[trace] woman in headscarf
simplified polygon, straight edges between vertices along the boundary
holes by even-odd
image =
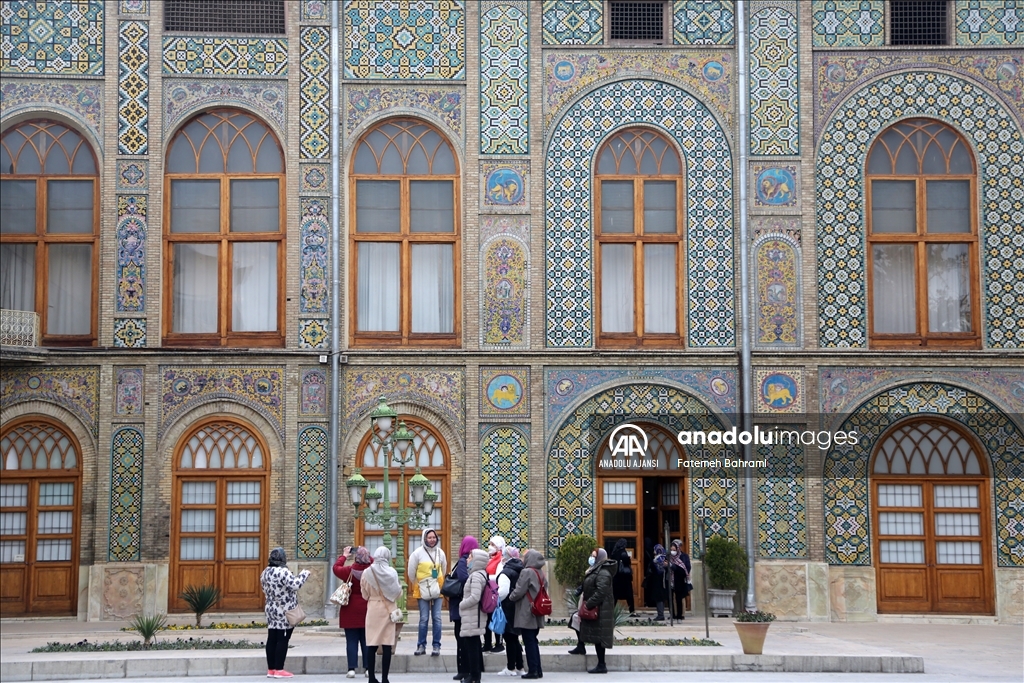
[[[665,621],[664,608],[668,593],[668,581],[670,580],[668,570],[668,563],[664,546],[656,544],[653,549],[654,556],[649,565],[647,579],[647,602],[656,604],[657,614],[654,620]]]
[[[514,622],[523,639],[527,669],[527,673],[520,678],[525,679],[538,679],[543,677],[538,640],[539,629],[544,627],[545,617],[533,614],[532,604],[542,587],[547,588],[548,582],[542,571],[541,571],[546,561],[541,553],[531,549],[526,552],[523,560],[524,568],[520,574],[514,590],[510,593],[509,598],[516,605]]]
[[[618,571],[614,578],[613,591],[615,601],[626,600],[629,610],[630,616],[635,616],[635,606],[631,558],[627,550],[627,540],[620,538],[615,544],[608,558],[617,561],[619,565]]]
[[[681,540],[672,540],[669,558],[671,572],[670,576],[673,595],[673,619],[685,620],[685,600],[691,590],[690,576],[691,570],[691,559],[685,551]]]
[[[304,570],[296,576],[288,568],[286,555],[283,548],[278,547],[271,551],[267,566],[260,575],[261,588],[266,596],[265,613],[267,619],[268,633],[266,644],[266,654],[268,666],[268,677],[277,678],[289,678],[294,675],[283,669],[287,653],[289,641],[294,628],[288,624],[285,613],[298,605],[297,592],[305,582],[311,572]]]
[[[468,563],[469,574],[464,586],[463,596],[458,608],[462,619],[460,638],[462,642],[466,671],[465,683],[480,683],[481,677],[482,657],[480,637],[485,632],[490,616],[479,607],[488,578],[486,571],[488,556],[486,552],[478,548],[471,551]]]
[[[454,633],[457,649],[457,673],[452,680],[462,681],[468,674],[469,669],[465,660],[465,654],[461,637],[461,617],[459,605],[461,598],[449,600],[449,613],[450,619],[454,624]],[[479,544],[476,538],[472,536],[465,536],[461,543],[459,553],[460,557],[453,570],[456,578],[465,586],[469,573],[468,561],[472,551],[479,548]]]
[[[354,678],[360,649],[362,653],[363,669],[368,670],[365,626],[367,610],[367,602],[363,597],[361,591],[361,578],[365,570],[369,568],[373,560],[367,548],[360,546],[351,554],[351,547],[346,547],[334,565],[333,572],[341,581],[351,581],[351,592],[348,605],[339,607],[339,627],[345,630],[347,650],[348,678]],[[346,564],[350,557],[355,561],[352,565]]]
[[[497,577],[502,571],[504,564],[503,553],[506,543],[503,537],[499,535],[495,535],[490,538],[487,550],[489,557],[486,569],[489,580],[497,581]],[[484,636],[483,652],[500,653],[504,651],[501,634],[494,634],[493,647],[492,646],[492,632],[488,623]]]
[[[366,636],[369,679],[370,683],[389,683],[388,677],[393,649],[397,639],[397,628],[395,623],[391,621],[390,615],[397,607],[396,601],[402,592],[397,573],[390,565],[391,551],[385,546],[380,546],[373,552],[373,564],[362,574],[360,587],[363,598],[367,600],[366,629]],[[382,648],[382,678],[379,682],[375,675],[375,657],[378,646]]]
[[[515,605],[508,597],[515,588],[519,577],[524,567],[518,549],[508,545],[503,550],[504,565],[497,579],[499,603],[507,621],[503,636],[505,644],[506,656],[506,668],[497,674],[504,676],[517,676],[525,674],[522,647],[518,638],[518,632],[515,627]]]
[[[615,604],[613,586],[614,578],[618,571],[618,561],[609,559],[607,551],[600,547],[593,552],[589,561],[590,566],[584,575],[582,601],[588,610],[597,609],[597,620],[580,620],[580,635],[582,643],[594,643],[598,659],[597,666],[588,672],[592,674],[606,674],[605,650],[614,646]]]

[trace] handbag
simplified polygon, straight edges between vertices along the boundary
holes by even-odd
[[[349,603],[352,591],[352,584],[351,573],[348,580],[341,582],[334,592],[332,594],[330,598],[331,603],[341,606],[347,606]]]
[[[401,609],[397,607],[389,613],[389,618],[392,623],[404,623],[404,615]]]
[[[453,567],[447,576],[443,585],[440,589],[440,595],[451,600],[461,599],[463,594],[464,584],[457,576],[457,567]]]
[[[285,612],[285,617],[289,626],[293,628],[301,623],[306,618],[306,614],[301,606],[297,604],[294,608],[290,609]]]
[[[592,621],[598,620],[599,616],[599,612],[597,607],[592,608],[588,608],[585,602],[580,604],[578,612],[581,620]]]

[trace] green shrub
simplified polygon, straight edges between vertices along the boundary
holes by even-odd
[[[776,620],[776,616],[772,613],[764,612],[759,610],[754,612],[741,612],[735,617],[735,621],[747,623],[768,623]]]
[[[155,615],[148,615],[136,614],[127,629],[136,633],[143,638],[145,647],[149,647],[158,632],[166,628],[166,615],[159,614]]]
[[[746,588],[747,578],[747,556],[745,550],[735,541],[716,534],[707,540],[704,560],[707,567],[708,579],[711,586],[716,589],[741,591]]]
[[[196,628],[201,627],[201,619],[204,614],[214,608],[221,598],[221,592],[217,587],[210,585],[200,585],[202,586],[188,585],[178,597],[188,604],[191,611],[196,614]]]
[[[597,546],[596,540],[590,536],[582,535],[570,535],[565,538],[559,548],[556,557],[555,577],[565,587],[574,588],[581,584],[585,573],[588,568],[588,559]]]

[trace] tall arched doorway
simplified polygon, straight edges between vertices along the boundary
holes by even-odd
[[[878,442],[872,466],[872,500],[879,613],[954,613],[993,614],[994,610],[989,495],[984,451],[960,426],[948,421],[931,417],[898,423]]]
[[[0,610],[4,617],[25,614],[75,615],[78,602],[78,558],[80,514],[81,449],[73,435],[62,426],[44,419],[31,418],[14,422],[5,429],[0,440],[0,467],[4,475],[0,487]]]
[[[169,607],[182,612],[188,607],[177,595],[189,585],[213,585],[219,588],[222,596],[217,608],[225,610],[252,611],[264,607],[259,577],[268,553],[268,507],[269,451],[257,428],[238,420],[216,417],[199,423],[182,438],[175,450]]]

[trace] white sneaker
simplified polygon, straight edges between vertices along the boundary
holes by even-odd
[[[346,677],[352,679],[350,678],[355,678],[355,670],[348,670]]]
[[[499,676],[516,676],[517,674],[515,671],[511,670],[506,667],[501,670],[501,671],[496,674]]]
[[[515,675],[520,676],[524,676],[527,672],[523,669],[518,669],[515,671]]]

